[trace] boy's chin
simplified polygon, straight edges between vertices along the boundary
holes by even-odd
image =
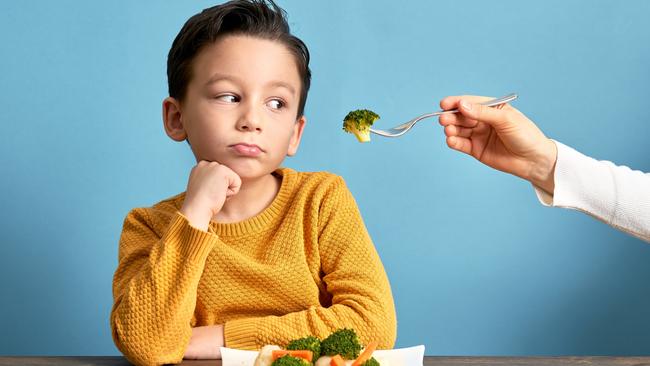
[[[226,165],[231,169],[240,177],[242,181],[255,180],[263,177],[270,174],[275,171],[279,167],[267,167],[257,166],[253,167],[249,166],[238,166],[238,164]]]
[[[217,162],[229,168],[239,176],[242,181],[253,180],[261,178],[274,172],[280,165],[273,164],[269,161],[241,159],[232,159],[229,157],[225,157],[202,158],[205,160]]]

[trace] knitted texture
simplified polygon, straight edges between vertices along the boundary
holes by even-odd
[[[299,173],[287,168],[280,168],[275,172],[283,177],[280,190],[270,206],[258,215],[240,222],[227,224],[211,222],[207,233],[193,227],[179,211],[184,199],[184,193],[160,202],[152,207],[134,209],[126,216],[119,246],[119,261],[113,283],[114,304],[111,313],[112,334],[116,346],[134,364],[149,365],[180,362],[189,343],[192,327],[224,324],[226,347],[256,350],[267,344],[286,345],[290,340],[308,335],[324,338],[334,330],[345,327],[355,329],[363,342],[378,341],[380,348],[392,348],[396,337],[396,317],[390,286],[382,264],[368,234],[353,197],[341,177],[327,173]]]
[[[553,140],[557,148],[557,159],[554,174],[555,189],[552,195],[537,187],[533,186],[541,203],[547,206],[559,207],[577,210],[590,215],[615,228],[650,243],[650,173],[646,173],[623,166],[619,166],[609,161],[597,160],[587,156],[562,143]]]

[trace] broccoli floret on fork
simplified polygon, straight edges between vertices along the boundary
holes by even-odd
[[[374,112],[366,109],[361,109],[349,112],[344,119],[343,126],[343,130],[349,133],[353,133],[357,138],[359,142],[370,142],[370,128],[376,120],[380,118],[380,116]]]

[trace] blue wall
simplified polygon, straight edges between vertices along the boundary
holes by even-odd
[[[355,195],[392,282],[399,318],[398,347],[425,343],[429,355],[564,355],[569,354],[650,355],[650,246],[580,213],[541,207],[528,183],[489,169],[446,147],[442,128],[434,121],[423,123],[402,139],[377,139],[363,146],[340,130],[341,119],[349,110],[364,107],[380,112],[384,127],[436,109],[440,98],[461,92],[496,96],[517,91],[521,98],[515,103],[550,136],[595,157],[650,171],[650,113],[647,108],[650,95],[650,2],[644,1],[368,1],[286,1],[279,2],[288,11],[294,32],[305,40],[312,52],[313,86],[306,111],[309,123],[299,155],[285,164],[298,170],[327,170],[343,175]],[[3,1],[0,5],[0,157],[2,177],[0,181],[0,354],[118,354],[110,337],[111,284],[122,220],[130,208],[149,205],[183,190],[194,158],[186,145],[168,140],[161,126],[161,101],[166,95],[165,58],[174,36],[188,17],[212,3],[207,1]]]

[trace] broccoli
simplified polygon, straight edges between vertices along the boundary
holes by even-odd
[[[369,359],[360,366],[380,366],[380,363],[373,357],[372,357]]]
[[[272,362],[271,366],[313,366],[312,363],[302,358],[294,357],[289,355],[285,355],[285,356],[279,358]]]
[[[362,110],[357,110],[349,112],[344,119],[343,130],[349,133],[353,133],[357,138],[359,142],[370,142],[370,128],[375,121],[381,117],[372,111],[365,109]]]
[[[310,350],[313,354],[313,360],[317,360],[320,356],[321,352],[321,341],[317,337],[311,336],[306,337],[290,341],[286,347],[287,350]]]
[[[350,329],[340,329],[334,332],[321,342],[321,355],[333,356],[337,354],[341,355],[344,359],[351,360],[356,359],[359,355],[362,347],[358,337],[354,330]]]

